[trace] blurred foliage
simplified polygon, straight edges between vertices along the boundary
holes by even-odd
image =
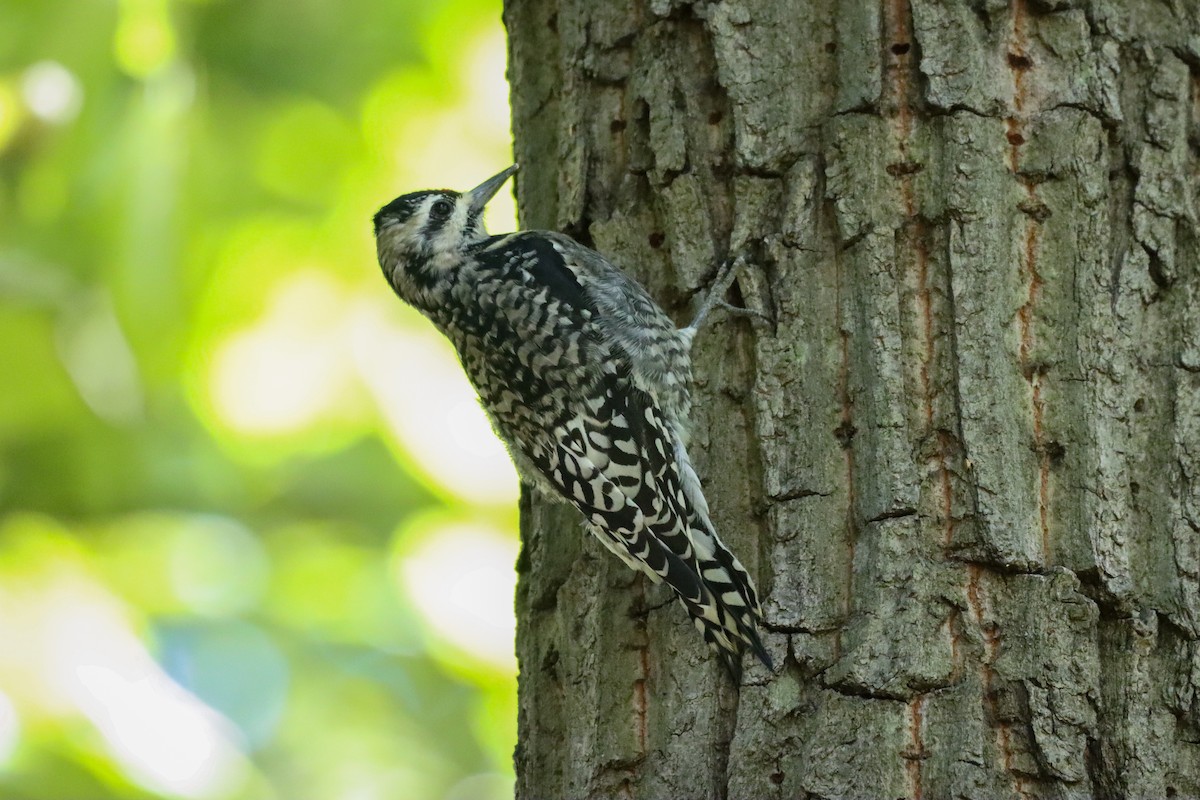
[[[515,714],[512,607],[516,479],[443,340],[391,295],[375,264],[369,217],[398,193],[431,186],[467,188],[507,165],[510,151],[500,0],[0,0],[0,721],[0,796],[14,800],[62,798],[439,798],[471,800],[511,796]],[[490,212],[496,229],[513,225],[511,198],[499,198]]]

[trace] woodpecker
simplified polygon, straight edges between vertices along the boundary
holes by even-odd
[[[517,169],[515,164],[469,191],[429,190],[402,195],[381,208],[373,217],[379,264],[396,295],[426,316],[452,343],[499,437],[504,441],[523,480],[547,496],[565,499],[582,513],[588,530],[628,566],[671,588],[735,681],[740,680],[742,653],[748,648],[769,668],[773,665],[758,632],[763,615],[752,578],[716,534],[701,485],[686,451],[691,385],[690,346],[716,294],[715,290],[690,326],[678,329],[644,289],[597,252],[560,233],[536,230],[489,236],[482,221],[485,206]]]

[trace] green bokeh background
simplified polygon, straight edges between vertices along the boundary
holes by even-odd
[[[515,713],[512,606],[516,480],[443,340],[389,293],[375,263],[369,217],[397,193],[433,186],[468,187],[507,165],[510,151],[500,0],[0,0],[0,798],[46,798],[445,798],[479,800],[511,796]],[[494,230],[513,225],[512,197],[503,196],[488,213]]]

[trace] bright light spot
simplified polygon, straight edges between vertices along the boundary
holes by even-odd
[[[171,545],[169,572],[176,595],[193,610],[201,614],[216,616],[228,616],[252,608],[265,591],[269,570],[268,559],[258,539],[243,526],[231,519],[218,517],[201,517],[184,522]]]
[[[170,22],[166,0],[123,0],[119,22],[114,37],[114,49],[117,62],[123,70],[134,77],[145,78],[158,71],[174,58],[176,47],[175,34]]]
[[[218,350],[210,377],[210,391],[215,408],[226,423],[241,432],[256,434],[283,434],[307,427],[338,405],[347,387],[349,368],[338,329],[344,309],[340,288],[328,276],[312,270],[296,274],[276,291],[266,314],[257,324],[228,338]]]
[[[63,362],[82,398],[99,417],[113,423],[131,423],[141,418],[143,409],[142,387],[133,351],[121,328],[110,300],[105,294],[95,294],[73,309],[73,313],[65,315],[57,331],[57,339]]]
[[[28,68],[21,77],[21,88],[26,104],[34,115],[45,121],[53,123],[64,123],[73,119],[78,113],[82,104],[82,90],[78,79],[62,65],[53,61],[41,61]]]
[[[74,566],[62,561],[23,571],[23,579],[0,594],[0,641],[21,644],[0,649],[0,682],[20,690],[12,695],[25,709],[64,716],[82,714],[97,728],[122,771],[149,791],[184,798],[213,798],[226,796],[245,782],[250,766],[238,748],[235,728],[169,679],[138,640],[117,601]]]
[[[516,582],[515,563],[518,548],[515,540],[485,527],[462,524],[435,527],[424,534],[423,540],[399,561],[399,577],[413,603],[433,629],[441,636],[463,650],[505,669],[515,669],[514,644],[515,629],[514,600]]]
[[[219,354],[214,377],[217,407],[232,427],[248,433],[284,433],[304,427],[314,421],[333,400],[331,383],[325,379],[331,366],[321,343],[297,340],[286,330],[264,328],[240,334],[226,343]]]
[[[508,99],[509,89],[505,75],[506,42],[502,31],[497,30],[465,42],[455,91],[446,89],[442,78],[433,89],[432,78],[425,82],[413,73],[391,75],[372,88],[364,107],[364,127],[367,135],[383,155],[393,174],[386,185],[395,194],[419,188],[444,187],[467,190],[511,164],[512,155]],[[515,229],[517,215],[510,182],[489,204],[486,217],[489,230],[501,232]]]
[[[89,717],[108,741],[116,758],[124,764],[132,777],[146,787],[190,798],[223,796],[237,785],[229,780],[242,758],[228,741],[229,727],[221,718],[152,667],[118,670],[95,664],[80,664],[75,671],[78,688],[76,695],[82,711]]]
[[[476,115],[484,120],[483,126],[495,131],[507,131],[511,129],[509,100],[510,88],[506,77],[507,61],[507,43],[502,31],[480,37],[467,53],[462,80],[468,89],[469,96],[465,104]],[[514,193],[510,182],[489,204],[485,219],[491,230],[502,232],[516,229],[517,213]],[[500,164],[493,171],[497,172],[508,164]],[[488,175],[481,175],[478,181],[482,181]]]
[[[432,114],[424,120],[428,138],[422,141],[422,153],[410,163],[405,163],[407,170],[400,183],[406,186],[448,186],[464,192],[511,165],[511,153],[499,153],[492,157],[477,155],[476,144],[468,133],[477,122],[467,110],[451,109],[441,114]],[[485,216],[485,225],[490,232],[505,232],[515,229],[516,212],[511,179],[488,204]],[[411,153],[406,150],[396,152],[397,162],[412,158]],[[469,155],[464,157],[462,148],[468,148]]]
[[[11,701],[6,694],[0,691],[0,769],[8,762],[14,752],[20,736],[20,721],[16,710]]]
[[[487,458],[496,454],[499,461],[499,451],[504,453],[504,463],[512,464],[502,446],[498,452],[495,434],[487,417],[474,393],[461,393],[465,395],[444,410],[444,417],[451,439],[463,452],[472,454],[477,458]],[[504,469],[506,479],[510,471]]]
[[[392,432],[402,444],[443,487],[472,502],[510,504],[517,499],[518,481],[508,453],[496,437],[449,344],[429,326],[410,330],[390,323],[382,309],[365,304],[354,316],[352,339],[354,360],[364,381],[373,394]]]
[[[510,121],[509,86],[506,76],[507,62],[507,42],[503,32],[497,29],[479,37],[467,51],[461,79],[469,94],[466,104],[479,116],[484,126],[494,130],[507,130]]]
[[[234,743],[236,734],[231,725],[171,681],[155,663],[121,617],[119,610],[97,587],[80,586],[45,601],[47,658],[54,683],[101,732],[115,757],[130,777],[149,789],[189,798],[218,797],[243,782],[248,767]]]

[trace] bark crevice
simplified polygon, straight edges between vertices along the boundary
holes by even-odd
[[[725,257],[746,256],[737,299],[771,317],[760,326],[720,317],[697,339],[694,456],[722,535],[760,579],[775,675],[749,663],[740,691],[732,689],[661,587],[642,586],[584,540],[559,509],[522,507],[519,797],[890,797],[1055,798],[1200,796],[1200,268],[1200,11],[1170,3],[890,0],[844,8],[824,3],[529,0],[508,5],[522,220],[527,226],[569,228],[633,273],[680,320]]]

